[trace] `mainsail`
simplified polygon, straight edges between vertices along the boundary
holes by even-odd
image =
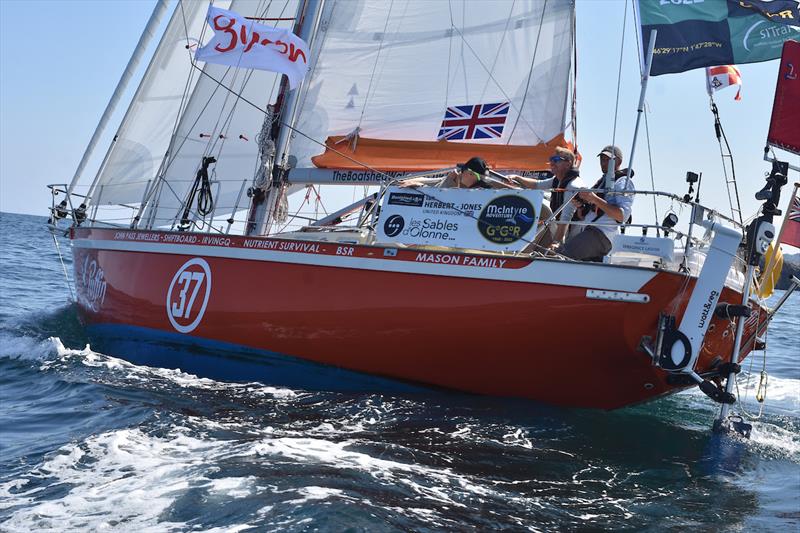
[[[381,160],[381,152],[398,149],[395,141],[418,141],[408,153],[410,158],[430,159],[429,168],[442,168],[464,158],[458,144],[491,145],[533,146],[559,138],[564,133],[572,58],[574,1],[570,0],[528,0],[483,2],[401,1],[370,0],[363,2],[335,1],[326,3],[315,57],[296,128],[304,134],[293,140],[291,151],[298,159],[297,167],[334,166],[357,169],[359,164],[341,157],[331,162],[316,157],[329,137],[350,135],[356,148],[351,157],[376,168],[399,168]],[[442,125],[449,108],[476,118],[480,112],[476,107],[507,104],[507,110],[493,132],[465,132],[458,141],[442,140]],[[357,137],[381,141],[375,151],[359,150]],[[347,141],[334,146],[338,152],[348,147]],[[457,155],[448,155],[448,145],[455,147]],[[407,168],[420,169],[411,159]],[[431,158],[428,149],[439,155]]]

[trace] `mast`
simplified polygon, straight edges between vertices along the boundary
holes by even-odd
[[[153,38],[167,8],[167,0],[157,0],[156,4],[146,26],[106,108],[85,151],[66,192],[65,198],[58,207],[65,208],[69,197],[80,179],[83,171],[93,153],[94,149],[106,126],[140,61],[142,56]],[[85,211],[86,204],[82,203],[76,211]]]
[[[283,108],[276,111],[277,139],[271,174],[271,181],[261,188],[253,188],[250,212],[245,233],[249,235],[263,235],[268,231],[275,206],[281,195],[281,188],[289,168],[289,145],[292,132],[297,119],[299,97],[306,85],[305,78],[295,90],[289,90],[288,79],[284,76],[277,106]],[[313,50],[313,45],[323,10],[324,0],[305,0],[304,4],[299,7],[297,16],[298,22],[295,28],[295,33],[308,44],[309,50]]]

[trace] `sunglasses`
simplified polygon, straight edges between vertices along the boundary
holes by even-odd
[[[476,177],[479,181],[481,180],[482,176],[481,174],[473,170],[466,168],[465,167],[462,171],[462,172],[465,171],[470,173]]]
[[[563,161],[567,161],[567,159],[563,157],[559,156],[553,156],[549,158],[549,161],[552,163],[557,163]]]

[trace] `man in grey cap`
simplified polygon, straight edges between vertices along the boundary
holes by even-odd
[[[620,169],[622,162],[622,151],[618,146],[608,145],[602,149],[598,155],[604,175],[610,170],[608,166],[613,165],[614,183],[608,191],[596,193],[586,191],[577,193],[578,198],[584,203],[584,221],[592,224],[566,241],[558,252],[573,259],[587,261],[600,261],[611,249],[614,237],[619,231],[620,225],[629,221],[633,203],[633,193],[635,189],[626,169]],[[593,185],[592,189],[605,189],[605,175]]]

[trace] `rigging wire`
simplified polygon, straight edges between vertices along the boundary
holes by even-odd
[[[572,12],[572,38],[573,60],[572,100],[571,105],[571,125],[573,137],[573,147],[576,152],[578,150],[577,111],[577,86],[578,68],[577,45],[577,33],[576,14],[574,9]]]
[[[525,91],[522,98],[522,105],[526,101],[528,92],[530,88],[530,81],[534,71],[536,57],[538,50],[541,34],[543,27],[544,19],[547,8],[547,0],[544,0],[541,16],[539,22],[539,26],[532,56],[530,68],[526,80]],[[522,116],[522,109],[520,108],[511,132],[509,139],[512,139],[521,118],[542,143],[548,140],[543,139],[527,121]],[[513,106],[512,100],[503,90],[499,83],[495,81],[502,92],[512,106]],[[489,73],[490,77],[494,82],[494,77]]]
[[[72,303],[76,302],[75,294],[73,289],[63,257],[59,243],[54,230],[55,226],[51,231],[51,235],[53,239],[54,243],[62,268],[64,275],[65,282],[67,286],[70,296],[70,300]]]
[[[726,190],[732,217],[733,219],[738,212],[738,220],[742,224],[742,214],[734,163],[733,156],[727,137],[721,123],[717,107],[712,95],[709,95],[711,112],[714,116],[714,124],[716,137],[718,141],[723,171],[723,176],[726,183]],[[729,179],[725,162],[725,157],[729,158],[731,170],[731,178]],[[724,153],[723,146],[723,140],[728,153]],[[734,196],[731,195],[731,184],[733,184],[733,188]],[[734,197],[736,201],[736,208],[734,208],[733,201]]]
[[[506,37],[513,15],[514,9],[516,4],[516,0],[514,0],[511,5],[501,39],[497,46],[497,50],[491,66],[490,75],[494,72],[498,60],[502,51],[502,47]],[[485,94],[488,89],[489,83],[491,81],[488,77],[478,100],[480,102],[484,101]]]
[[[622,68],[627,18],[628,8],[628,3],[624,2],[624,12],[621,36],[621,41],[619,58],[618,75],[616,93],[614,116],[612,135],[612,145],[615,145],[617,127],[620,93]]]
[[[644,113],[646,141],[650,174],[651,190],[655,192],[654,170],[652,152],[649,130],[649,125],[647,109],[647,104],[645,101],[645,109]],[[634,16],[634,24],[636,39],[636,45],[637,57],[640,68],[640,75],[644,76],[642,54],[643,56],[642,43],[639,32],[639,26]],[[656,234],[660,237],[658,208],[655,195],[653,196],[654,224],[656,227]],[[634,15],[636,14],[636,7],[634,3]],[[634,2],[637,0],[630,0]]]
[[[392,0],[389,5],[383,30],[381,37],[370,77],[369,83],[362,108],[361,114],[355,131],[359,131],[363,121],[371,94],[376,72],[383,48],[383,45],[385,40],[392,11],[394,4],[394,0]]]

